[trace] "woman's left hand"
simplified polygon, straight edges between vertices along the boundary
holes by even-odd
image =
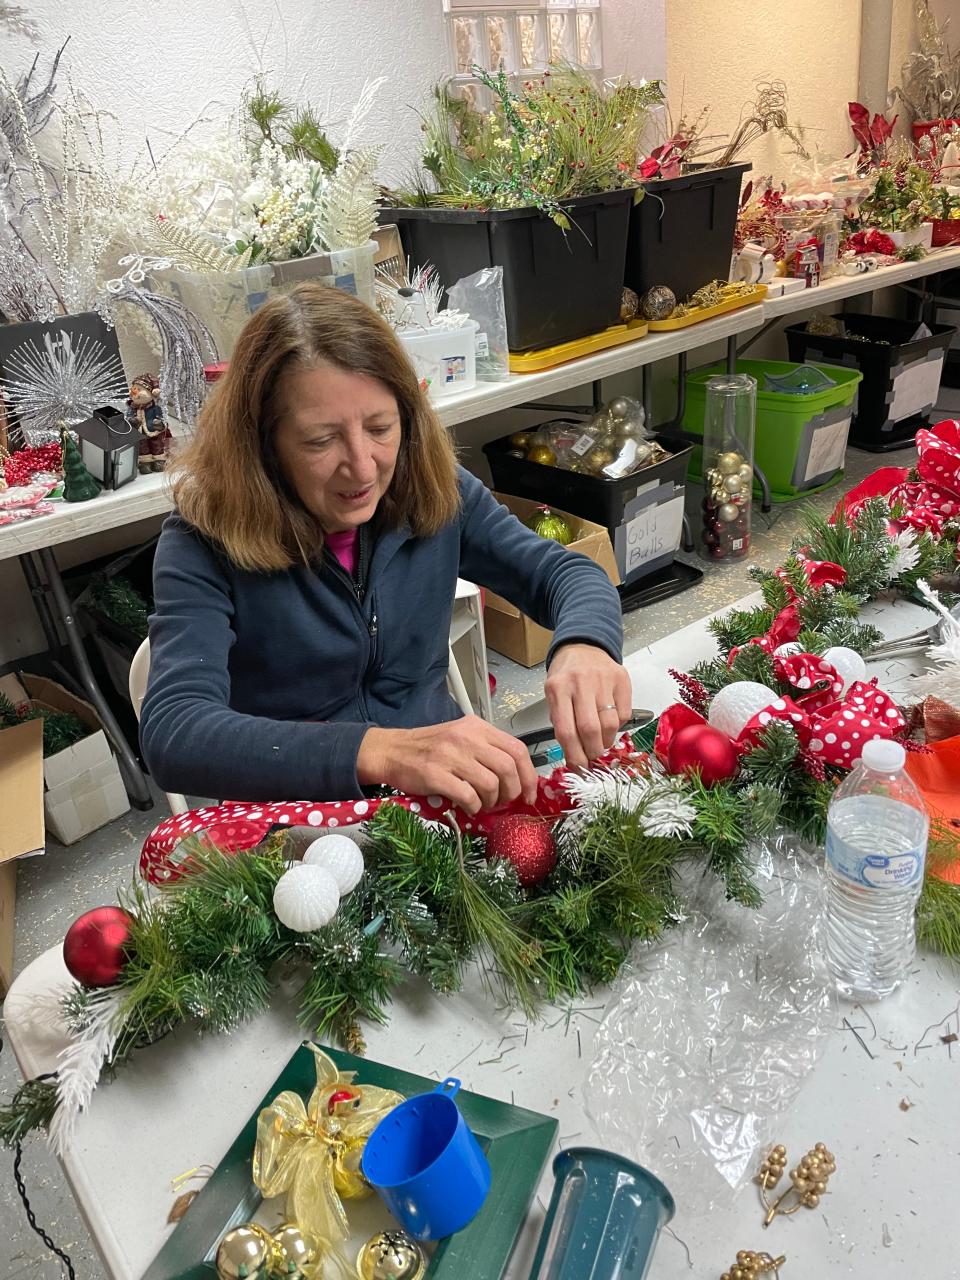
[[[612,746],[620,727],[630,718],[632,706],[632,684],[627,672],[602,649],[594,645],[572,643],[561,647],[553,658],[545,684],[545,692],[556,737],[571,768],[583,768]]]

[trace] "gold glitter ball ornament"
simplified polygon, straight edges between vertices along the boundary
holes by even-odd
[[[610,465],[615,459],[615,453],[610,449],[595,445],[585,456],[584,461],[589,471],[596,473],[601,472],[603,468]]]
[[[742,464],[744,466],[744,460],[737,452],[729,451],[720,454],[717,460],[717,468],[723,476],[737,474]]]
[[[234,1228],[225,1235],[218,1246],[215,1262],[218,1280],[265,1280],[270,1271],[273,1252],[273,1241],[267,1232],[253,1223]]]
[[[318,1251],[312,1237],[306,1235],[294,1224],[286,1224],[273,1234],[273,1271],[275,1275],[293,1280],[305,1275],[317,1256]]]
[[[408,1234],[400,1230],[389,1230],[376,1234],[362,1246],[357,1258],[356,1270],[360,1280],[422,1280],[426,1270],[426,1257],[420,1245]]]
[[[523,431],[511,434],[509,438],[509,442],[512,448],[526,450],[533,442],[534,431]]]
[[[526,457],[529,461],[548,466],[555,466],[557,462],[556,454],[551,448],[545,445],[539,444],[528,450]]]

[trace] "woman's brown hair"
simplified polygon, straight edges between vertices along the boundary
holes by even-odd
[[[392,527],[408,526],[416,537],[434,534],[455,517],[459,502],[455,455],[446,431],[433,410],[395,333],[376,313],[352,295],[309,281],[263,305],[251,318],[239,336],[226,373],[202,409],[194,438],[175,462],[175,499],[181,516],[222,547],[237,567],[257,571],[278,571],[316,558],[322,546],[323,532],[284,479],[273,451],[275,393],[280,375],[292,365],[331,364],[341,369],[375,377],[393,393],[400,411],[402,438],[393,480],[377,515]]]

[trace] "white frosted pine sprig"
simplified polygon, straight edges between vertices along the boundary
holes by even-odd
[[[59,423],[76,424],[102,405],[121,400],[127,393],[127,385],[121,361],[98,340],[82,336],[74,342],[68,330],[44,336],[42,345],[33,340],[22,343],[10,352],[4,361],[8,376],[2,379],[3,394],[24,435],[56,430]]]
[[[940,642],[928,649],[926,655],[932,665],[932,669],[915,681],[910,690],[922,696],[933,695],[955,706],[960,707],[960,621],[949,612],[942,603],[938,593],[923,579],[917,581],[917,588],[930,605],[942,618],[939,636]]]
[[[904,574],[915,568],[919,562],[921,553],[918,544],[917,533],[912,527],[903,530],[891,539],[891,555],[887,566],[888,582],[894,582]]]
[[[49,1130],[49,1145],[58,1156],[62,1155],[74,1137],[81,1112],[89,1105],[104,1067],[112,1056],[123,1022],[120,1011],[124,994],[123,988],[107,988],[93,993],[88,1006],[88,1017],[83,1029],[59,1055],[57,1071],[57,1089],[58,1105]]]
[[[690,835],[697,811],[684,794],[684,781],[657,774],[636,775],[619,768],[593,770],[583,774],[567,773],[562,780],[562,785],[577,806],[569,820],[576,827],[591,820],[601,806],[610,805],[624,812],[640,812],[641,827],[646,835],[673,838]]]

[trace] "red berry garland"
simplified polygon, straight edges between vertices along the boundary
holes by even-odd
[[[30,446],[17,451],[4,461],[4,477],[10,488],[28,485],[35,474],[60,472],[62,465],[62,453],[60,444],[54,440],[41,446]]]

